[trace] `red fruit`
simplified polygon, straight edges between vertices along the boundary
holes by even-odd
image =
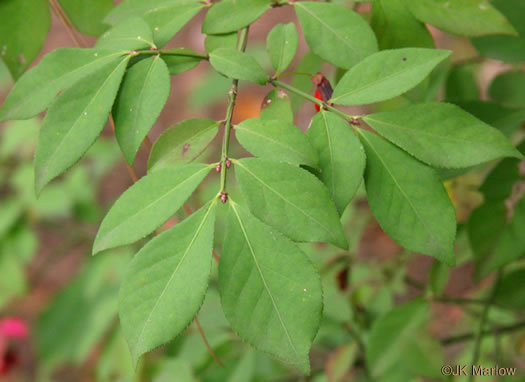
[[[316,87],[316,90],[314,96],[317,99],[321,100],[322,102],[326,102],[331,99],[333,92],[331,85],[327,78],[321,73],[319,73],[312,77],[312,81]],[[320,105],[314,105],[318,113],[320,110]]]
[[[321,94],[319,90],[320,89],[316,89],[314,96],[315,98],[320,100],[323,101],[322,96],[321,98]],[[320,105],[316,104],[314,104],[316,111],[319,112],[321,108]]]

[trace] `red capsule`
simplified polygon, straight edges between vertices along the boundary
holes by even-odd
[[[220,173],[222,168],[222,164],[220,163],[218,163],[215,169],[216,171],[216,172]]]
[[[225,192],[221,192],[220,199],[222,203],[226,203],[228,199],[228,194]]]
[[[317,73],[316,75],[312,77],[312,81],[316,87],[316,90],[314,96],[315,98],[320,100],[323,102],[327,102],[331,99],[333,94],[333,90],[331,85],[327,78],[321,73]],[[317,112],[321,111],[320,110],[320,106],[316,104],[315,107]]]
[[[226,159],[225,162],[226,168],[228,168],[228,170],[231,166],[231,161],[228,159]]]

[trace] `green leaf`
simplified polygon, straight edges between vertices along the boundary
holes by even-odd
[[[248,80],[263,85],[267,82],[268,76],[254,58],[248,54],[229,48],[219,48],[210,53],[210,63],[215,70],[227,77],[242,80]]]
[[[437,174],[433,170],[375,134],[364,130],[360,130],[361,137],[367,156],[367,165],[365,173],[365,182],[369,204],[372,212],[385,232],[400,245],[412,251],[432,256],[451,266],[455,264],[454,251],[454,242],[456,230],[455,210]]]
[[[507,107],[525,107],[525,73],[520,71],[509,71],[498,75],[491,83],[488,92],[491,99]]]
[[[430,288],[435,295],[439,295],[443,294],[450,277],[450,268],[445,264],[441,262],[434,262],[431,267],[428,275]]]
[[[187,163],[192,161],[199,156],[217,135],[220,123],[209,119],[192,119],[183,121],[164,131],[155,143],[151,151],[148,163],[148,170],[150,171],[169,166]]]
[[[405,354],[417,343],[416,335],[420,332],[428,320],[428,315],[429,305],[419,300],[402,305],[395,308],[375,321],[372,326],[366,352],[367,363],[369,366],[374,377],[385,376],[392,369],[399,368]]]
[[[433,166],[450,168],[467,167],[503,157],[510,156],[518,158],[523,158],[521,154],[516,150],[502,133],[486,124],[454,105],[435,102],[413,105],[399,110],[369,115],[363,118],[366,122],[382,135],[417,158]]]
[[[47,36],[51,24],[48,1],[44,0],[9,0],[7,1],[0,1],[0,14],[3,16],[0,25],[0,56],[5,63],[14,80],[18,79],[38,55]]]
[[[28,71],[17,81],[0,110],[0,122],[15,119],[28,119],[45,110],[55,97],[58,92],[71,86],[76,82],[88,75],[104,67],[109,63],[120,61],[121,52],[92,49],[65,48],[55,50],[44,57],[37,66]]]
[[[309,2],[294,2],[295,9],[302,28],[306,41],[313,52],[335,66],[348,69],[367,56],[377,51],[377,42],[373,31],[362,17],[356,13],[340,5],[327,3]]]
[[[297,73],[309,73],[313,74],[318,72],[321,70],[322,62],[321,58],[310,51],[304,55],[295,69]],[[292,86],[306,93],[310,93],[314,86],[312,81],[308,76],[300,75],[294,75],[292,82]],[[298,95],[292,93],[290,96],[293,112],[297,112],[304,103],[305,99]],[[313,111],[315,106],[310,106]]]
[[[255,21],[270,8],[270,1],[266,0],[223,0],[213,5],[206,15],[202,27],[202,32],[206,34],[222,34],[236,31],[247,26]]]
[[[266,96],[263,101],[260,116],[261,119],[270,120],[279,120],[293,124],[294,118],[293,110],[292,110],[290,97],[283,90],[279,89],[272,89]]]
[[[47,183],[76,163],[94,142],[105,126],[129,59],[128,56],[117,62],[111,62],[103,68],[83,78],[61,94],[49,109],[43,122],[35,155],[35,187],[37,195]]]
[[[184,48],[174,48],[176,49],[163,50],[161,57],[167,65],[170,75],[176,75],[188,71],[194,68],[201,62],[203,58],[196,57],[197,53],[192,50]],[[170,55],[171,52],[175,55]]]
[[[158,117],[168,98],[170,90],[170,79],[168,69],[165,63],[158,55],[143,60],[135,64],[128,70],[121,87],[113,109],[113,115],[115,123],[115,135],[128,164],[133,165],[136,154],[142,143]]]
[[[101,34],[107,29],[107,25],[103,24],[103,20],[108,13],[114,6],[112,0],[58,0],[61,7],[65,12],[70,20],[78,31],[84,34],[95,36],[99,36]]]
[[[490,3],[503,14],[517,31],[520,36],[498,35],[484,36],[471,40],[474,46],[482,56],[502,60],[506,62],[516,62],[525,61],[525,26],[522,20],[525,13],[525,3],[520,0],[494,0]]]
[[[222,34],[212,35],[207,35],[205,39],[205,49],[207,52],[211,52],[216,49],[221,48],[227,48],[236,49],[238,41],[238,34],[236,30],[235,32]]]
[[[446,94],[445,98],[449,101],[454,102],[468,101],[479,100],[480,96],[480,90],[478,87],[475,76],[475,69],[474,65],[460,65],[453,68],[448,75],[446,86]]]
[[[267,48],[273,68],[274,68],[277,75],[282,72],[288,67],[295,56],[298,46],[298,37],[297,32],[293,23],[287,24],[279,24],[275,26],[267,36]]]
[[[44,313],[39,317],[34,333],[38,352],[40,368],[50,370],[61,364],[70,363],[81,365],[88,357],[96,345],[103,340],[112,324],[116,322],[118,307],[118,290],[122,273],[130,258],[129,252],[115,251],[104,256],[87,261],[80,272],[51,302],[47,304]]]
[[[153,31],[154,42],[157,46],[162,47],[173,38],[173,36],[197,14],[205,5],[197,0],[151,0],[147,1],[139,0],[126,0],[120,4],[109,13],[105,19],[107,23],[114,25],[124,20],[134,16],[143,18],[148,24]]]
[[[258,220],[247,211],[235,203],[231,202],[226,235],[219,265],[219,288],[223,310],[234,331],[244,340],[256,348],[292,364],[306,374],[310,371],[308,355],[309,350],[320,324],[322,309],[322,294],[319,274],[308,258],[295,244],[278,232]]]
[[[433,38],[423,23],[419,22],[408,10],[402,1],[380,0],[375,0],[372,4],[372,12],[371,25],[377,37],[380,50],[410,47],[430,48],[434,48]]]
[[[345,238],[336,208],[330,198],[328,191],[316,177],[305,170],[288,164],[263,159],[247,158],[234,161],[237,180],[242,193],[252,213],[259,219],[282,232],[293,240],[302,242],[319,241],[329,242],[341,248],[346,249],[348,245]]]
[[[313,119],[307,134],[319,155],[319,162],[321,170],[320,178],[327,187],[340,215],[341,215],[355,194],[362,181],[366,160],[363,146],[353,131],[344,120],[332,113],[321,110]]]
[[[150,241],[135,255],[126,272],[119,295],[119,309],[120,321],[135,364],[141,355],[173,339],[189,325],[197,313],[204,299],[211,267],[215,218],[216,199],[183,221]]]
[[[338,104],[347,105],[367,104],[381,101],[395,97],[404,93],[418,84],[441,62],[450,56],[451,51],[420,48],[405,48],[375,53],[357,64],[344,75],[335,88],[331,102]]]
[[[0,310],[13,299],[17,297],[22,297],[27,289],[27,284],[23,265],[16,257],[14,253],[10,253],[6,251],[0,251]]]
[[[125,192],[118,199],[107,214],[101,224],[93,246],[93,255],[103,250],[131,243],[143,238],[161,225],[172,215],[181,208],[184,203],[210,171],[210,165],[189,164],[184,166],[163,169],[143,177]]]
[[[111,29],[103,34],[98,40],[95,47],[101,49],[129,51],[156,47],[153,41],[153,34],[148,24],[142,19],[138,17],[132,17],[119,23]]]
[[[404,0],[406,5],[416,18],[425,23],[430,24],[446,32],[462,36],[471,37],[475,37],[494,34],[508,34],[515,35],[516,31],[504,16],[498,11],[486,0]]]
[[[304,164],[316,168],[318,167],[318,159],[317,154],[305,134],[292,124],[277,119],[271,120],[266,120],[258,118],[244,120],[241,124],[235,126],[236,137],[243,147],[255,156],[263,157],[269,159],[287,162],[291,164]]]
[[[504,275],[500,281],[495,292],[494,299],[495,304],[512,309],[518,309],[520,310],[525,309],[525,291],[523,287],[525,283],[525,269],[521,268],[512,271]]]

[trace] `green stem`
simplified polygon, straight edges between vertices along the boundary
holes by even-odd
[[[506,326],[495,327],[489,330],[484,330],[480,332],[476,333],[473,332],[455,336],[442,339],[440,341],[442,345],[450,345],[471,340],[476,339],[476,340],[481,337],[492,336],[496,333],[499,335],[508,334],[512,333],[516,331],[520,331],[525,329],[525,322],[520,322]]]
[[[222,149],[221,162],[220,186],[219,197],[226,189],[226,184],[228,167],[226,165],[226,161],[228,158],[230,137],[231,133],[233,112],[235,105],[238,89],[238,80],[234,78],[229,94],[229,101],[226,114],[224,129],[224,137]],[[237,48],[240,51],[244,52],[246,48],[248,31],[249,27],[247,27],[241,30],[240,36]]]
[[[488,314],[495,297],[496,292],[502,275],[502,270],[500,269],[497,273],[492,289],[491,293],[484,307],[480,321],[475,341],[474,350],[471,365],[477,365],[480,356],[482,340],[484,336],[484,328],[488,318]],[[473,373],[469,379],[472,382],[475,380]]]
[[[134,56],[147,55],[156,55],[158,54],[166,56],[171,56],[190,57],[197,58],[203,60],[207,60],[209,59],[208,55],[198,53],[190,51],[184,51],[180,49],[176,49],[164,50],[141,50],[134,53]]]
[[[356,120],[361,119],[361,117],[352,115],[345,113],[330,105],[288,84],[275,79],[269,81],[273,86],[282,88],[303,98],[322,107],[323,108],[335,113],[336,114],[347,120]]]

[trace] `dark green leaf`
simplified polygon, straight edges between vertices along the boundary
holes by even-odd
[[[244,197],[252,213],[264,222],[279,230],[295,241],[323,241],[331,243],[341,248],[347,248],[347,243],[339,219],[336,208],[330,198],[328,191],[316,177],[303,169],[286,164],[264,159],[248,158],[234,162],[237,180]]]
[[[349,9],[336,4],[312,2],[295,2],[294,4],[306,41],[313,52],[333,65],[343,68],[350,68],[365,57],[377,51],[377,42],[373,31],[362,17]]]
[[[93,254],[109,248],[132,243],[144,237],[156,229],[180,208],[209,172],[212,167],[198,164],[190,164],[174,168],[165,168],[143,177],[125,192],[118,199],[107,214],[100,226],[93,247]]]
[[[504,275],[500,281],[495,292],[494,299],[495,303],[504,307],[515,309],[525,309],[525,290],[522,285],[525,285],[525,269],[522,268],[514,270]]]
[[[244,340],[256,348],[288,362],[307,374],[310,370],[308,356],[309,350],[320,324],[322,309],[322,294],[319,274],[306,256],[295,244],[278,232],[258,220],[237,204],[231,202],[226,236],[219,266],[219,287],[223,310],[233,329]]]
[[[435,102],[431,103],[413,105],[399,110],[374,114],[364,117],[365,121],[382,135],[417,158],[433,166],[450,168],[467,167],[499,158],[509,156],[521,158],[521,154],[516,150],[502,133],[472,116],[455,105]]]
[[[242,122],[241,124],[235,126],[236,137],[243,146],[247,150],[254,155],[268,159],[283,161],[293,164],[304,164],[316,168],[318,165],[318,159],[317,154],[304,133],[292,124],[277,119],[269,120],[254,118]]]
[[[48,1],[44,0],[5,0],[0,2],[0,15],[2,15],[2,21],[0,24],[0,56],[7,66],[12,76],[15,80],[19,78],[37,56],[40,51],[45,40],[51,24]]]
[[[377,36],[380,50],[410,47],[434,48],[434,43],[431,35],[423,23],[419,22],[408,10],[402,1],[380,0],[375,0],[372,4],[372,14],[371,25]]]
[[[170,89],[170,79],[167,66],[159,56],[155,56],[143,60],[135,64],[128,70],[123,82],[113,109],[113,115],[115,123],[115,135],[127,162],[132,165],[139,148],[158,117],[168,98]]]
[[[163,134],[158,138],[153,147],[148,162],[148,170],[151,171],[159,168],[191,162],[202,153],[218,133],[219,125],[216,121],[205,119],[192,119],[183,121],[163,132]]]
[[[520,71],[508,71],[510,72],[505,72],[497,76],[491,83],[488,92],[490,97],[495,101],[507,107],[525,107],[525,73]]]
[[[0,110],[0,122],[13,119],[28,119],[45,110],[55,97],[58,92],[72,85],[82,78],[104,67],[111,62],[120,61],[121,52],[92,49],[78,49],[67,48],[55,50],[44,57],[38,65],[26,73],[17,81]]]
[[[365,181],[368,199],[372,212],[385,232],[394,240],[402,246],[412,251],[432,256],[452,266],[455,262],[454,253],[454,242],[456,230],[456,222],[454,208],[440,180],[435,171],[373,133],[360,129],[363,144],[366,150],[367,160],[365,175]]]
[[[411,12],[421,21],[435,26],[438,28],[450,33],[468,37],[475,37],[494,34],[516,34],[515,30],[505,17],[488,2],[484,0],[404,0]]]
[[[150,48],[155,48],[152,31],[148,24],[142,19],[138,17],[132,17],[124,20],[108,31],[106,32],[99,38],[95,47],[100,49],[117,50],[121,51],[145,49]]]
[[[154,41],[157,46],[162,47],[205,6],[197,0],[151,0],[147,1],[139,0],[126,0],[120,4],[109,13],[104,20],[113,26],[121,21],[134,16],[143,18],[153,30]]]
[[[309,138],[319,155],[319,162],[321,170],[320,178],[327,187],[339,213],[342,214],[344,210],[353,197],[362,181],[366,160],[363,146],[353,131],[346,122],[334,114],[322,110],[313,119],[310,127],[307,132]]]
[[[101,34],[107,29],[107,25],[103,24],[103,20],[108,13],[114,6],[113,0],[57,0],[77,30],[82,33],[95,36],[99,36]]]
[[[445,98],[449,101],[456,102],[478,100],[480,97],[480,90],[476,82],[474,69],[475,69],[473,65],[461,65],[453,68],[448,75],[446,86],[446,94]]]
[[[210,63],[213,67],[216,70],[227,77],[242,80],[248,80],[263,85],[267,82],[268,76],[254,58],[248,54],[229,48],[219,48],[210,53]]]
[[[292,110],[290,97],[283,90],[277,89],[273,89],[268,93],[263,101],[260,117],[261,119],[270,120],[277,119],[286,122],[293,123],[294,119],[293,110]]]
[[[236,31],[247,26],[255,21],[270,8],[270,0],[223,0],[213,5],[206,15],[202,27],[202,32],[206,34],[222,34]]]
[[[38,194],[47,183],[76,163],[94,142],[105,126],[129,59],[129,56],[111,63],[82,79],[63,92],[51,106],[43,122],[35,155],[35,189]]]
[[[183,48],[174,48],[176,49],[163,50],[164,54],[160,57],[164,60],[168,67],[169,73],[172,75],[176,75],[190,70],[194,68],[201,62],[203,58],[197,57],[197,53],[189,49]],[[173,55],[169,54],[173,52]]]
[[[289,65],[295,56],[298,45],[298,37],[297,32],[293,23],[287,24],[279,24],[275,26],[267,36],[267,48],[273,68],[275,69],[276,74],[283,72]]]
[[[420,48],[404,48],[402,49],[384,51],[373,54],[357,64],[344,75],[335,88],[331,102],[344,105],[368,104],[392,98],[407,91],[415,86],[431,73],[433,69],[450,55],[451,51]]]
[[[134,257],[125,274],[119,296],[119,309],[120,321],[135,364],[142,354],[170,341],[184,330],[191,322],[197,313],[204,299],[211,267],[215,218],[216,200],[206,205],[182,222],[148,242]]]

